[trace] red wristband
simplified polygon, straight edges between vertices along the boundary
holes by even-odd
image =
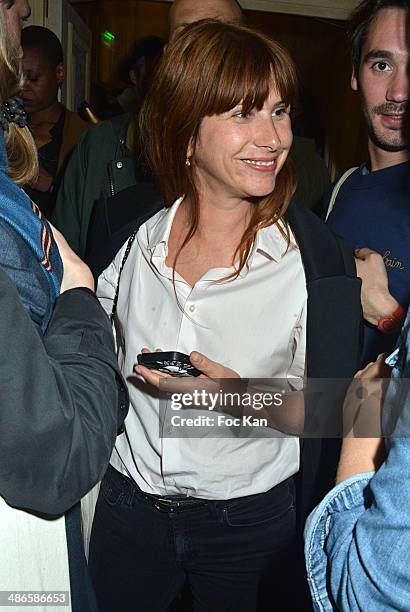
[[[395,311],[390,315],[383,316],[378,322],[377,327],[382,333],[387,334],[393,333],[399,331],[403,325],[407,313],[405,309],[399,304]]]

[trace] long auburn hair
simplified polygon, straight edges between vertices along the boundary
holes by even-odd
[[[28,183],[38,175],[38,159],[36,146],[28,127],[20,128],[16,123],[10,123],[9,128],[5,134],[5,140],[8,158],[8,173],[11,179],[20,185]],[[5,13],[13,3],[9,0],[0,0],[0,106],[4,103],[7,99],[20,93],[23,82],[22,64],[15,41],[12,41],[7,31]]]
[[[159,183],[167,207],[183,194],[190,200],[190,226],[186,237],[176,257],[196,232],[199,220],[199,200],[195,176],[195,153],[190,168],[186,163],[188,145],[195,151],[201,122],[204,117],[225,113],[241,103],[243,112],[262,108],[273,84],[284,102],[289,105],[296,99],[298,85],[295,66],[288,53],[277,43],[260,33],[244,26],[228,24],[208,19],[186,26],[175,40],[168,47],[160,63],[156,77],[141,109],[139,120],[139,132],[150,166]],[[235,278],[245,265],[258,230],[276,223],[289,241],[289,232],[284,216],[295,189],[295,179],[291,160],[287,158],[277,178],[274,191],[270,194],[255,201],[249,224],[242,237],[234,257],[239,259],[239,266],[228,279]]]

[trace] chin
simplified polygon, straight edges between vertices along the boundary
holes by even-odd
[[[276,183],[274,180],[269,186],[267,185],[264,187],[261,186],[259,189],[256,189],[250,190],[252,194],[251,197],[262,198],[268,196],[274,191]]]

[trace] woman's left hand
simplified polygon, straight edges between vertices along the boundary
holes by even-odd
[[[189,356],[192,365],[203,373],[197,378],[202,379],[210,379],[210,380],[226,378],[240,378],[239,374],[235,371],[226,367],[221,364],[210,359],[204,355],[196,351],[192,351]],[[175,378],[170,374],[149,369],[141,365],[136,364],[134,367],[135,372],[143,377],[146,382],[158,388],[161,380],[173,378],[177,381],[185,381],[185,385],[188,378]],[[145,353],[150,352],[147,348],[143,348],[141,352]],[[156,352],[160,352],[162,350],[157,348]],[[195,382],[195,377],[191,379]]]

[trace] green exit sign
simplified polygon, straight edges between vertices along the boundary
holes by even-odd
[[[111,32],[107,30],[105,30],[102,34],[103,44],[108,47],[113,48],[115,45],[116,35]]]

